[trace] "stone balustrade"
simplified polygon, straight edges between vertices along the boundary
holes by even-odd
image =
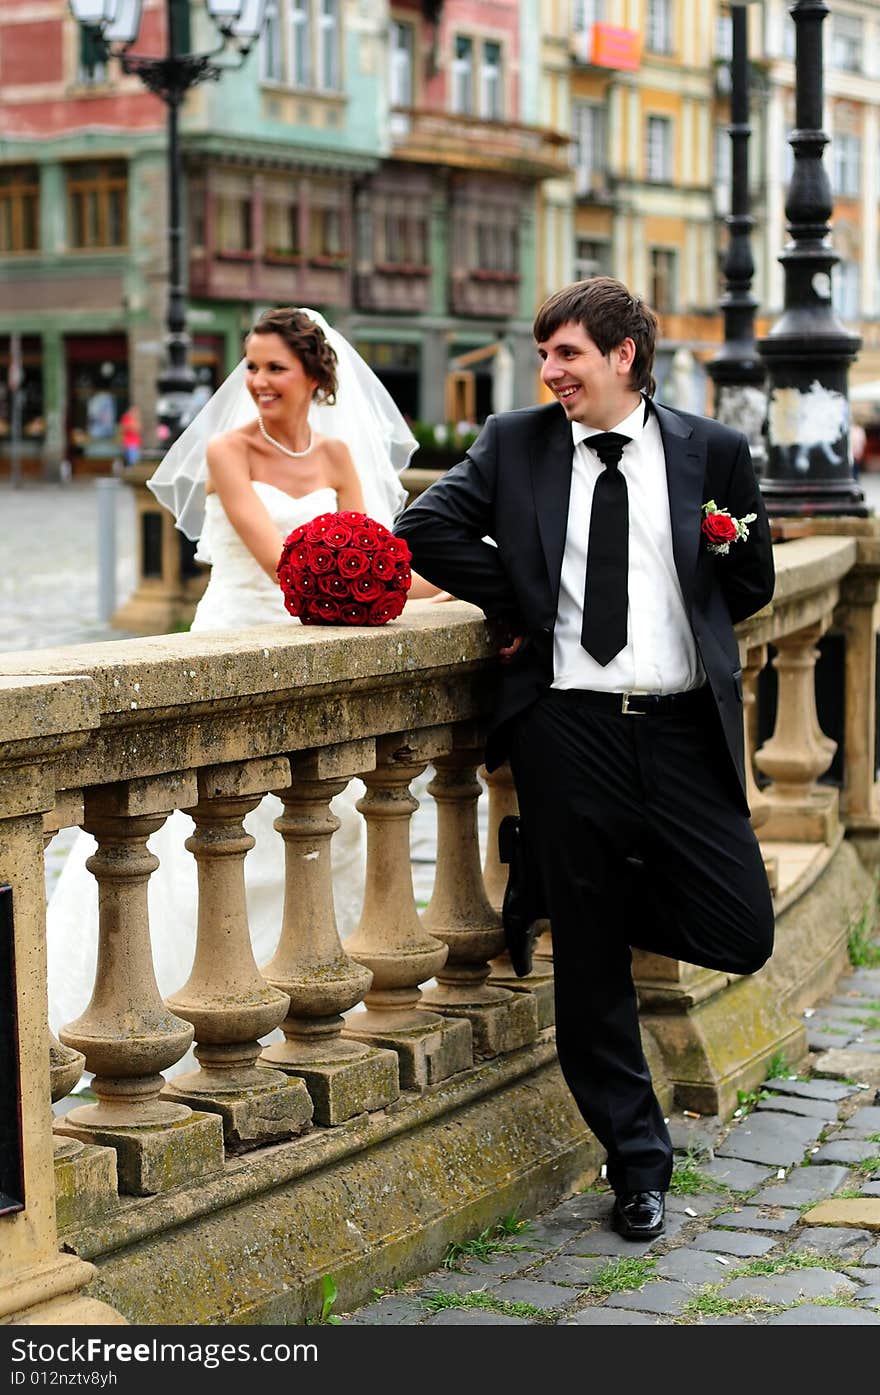
[[[274,626],[227,634],[178,635],[0,657],[0,882],[12,885],[25,1208],[0,1215],[0,1313],[5,1321],[298,1321],[314,1309],[322,1275],[332,1272],[349,1300],[438,1258],[449,1241],[523,1203],[537,1205],[598,1170],[599,1150],[577,1115],[557,1070],[552,1033],[552,947],[542,936],[531,975],[517,980],[504,953],[499,911],[504,882],[493,835],[516,801],[507,771],[481,772],[482,743],[497,680],[491,628],[472,606],[413,603],[403,620],[373,632]],[[852,537],[819,535],[779,545],[775,601],[739,629],[754,821],[777,884],[778,952],[762,973],[744,980],[636,952],[635,965],[648,1050],[665,1101],[725,1114],[781,1048],[794,1064],[805,1050],[799,1003],[842,967],[848,921],[871,885],[845,834],[871,847],[877,825],[873,768],[876,606],[879,571]],[[99,915],[98,966],[90,1005],[52,1039],[46,1021],[44,839],[75,823],[92,832]],[[153,972],[147,886],[157,864],[147,842],[175,808],[190,812],[196,828],[185,844],[197,867],[199,895],[195,962],[188,980],[163,1002]],[[279,866],[285,895],[277,948],[267,964],[254,962],[244,891],[251,838],[241,821],[268,791],[281,796]],[[353,775],[362,778],[366,854],[363,911],[355,933],[341,941],[334,916],[329,847],[338,822],[329,803]],[[417,909],[410,871],[411,784],[429,767],[438,820],[436,875],[429,906]],[[842,733],[821,731],[815,700],[816,642],[830,629],[845,636],[847,695],[859,689]],[[757,681],[772,647],[777,681],[775,728],[758,750]],[[69,1090],[85,1061],[95,1098],[53,1118],[49,1107]],[[486,787],[490,833],[482,866],[475,808]],[[822,781],[841,740],[843,788]],[[164,1079],[195,1041],[196,1068]]]

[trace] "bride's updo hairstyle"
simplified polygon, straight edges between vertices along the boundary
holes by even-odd
[[[300,361],[307,375],[317,381],[313,399],[317,403],[329,406],[335,405],[337,386],[337,356],[320,327],[303,311],[293,308],[276,308],[263,313],[249,331],[245,342],[253,335],[277,335]]]

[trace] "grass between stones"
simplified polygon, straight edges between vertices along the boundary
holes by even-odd
[[[598,1272],[585,1291],[593,1296],[604,1298],[616,1292],[638,1290],[647,1282],[656,1277],[656,1260],[652,1258],[631,1258],[621,1257],[611,1261]]]
[[[548,1311],[527,1303],[503,1300],[482,1290],[475,1290],[464,1294],[444,1293],[429,1294],[419,1299],[422,1304],[430,1314],[448,1308],[463,1308],[484,1310],[510,1316],[545,1318],[557,1316],[553,1310]]]
[[[756,1259],[748,1262],[732,1271],[730,1278],[742,1278],[774,1276],[801,1269],[816,1268],[827,1269],[829,1266],[828,1259],[812,1252],[792,1252],[776,1259]]]
[[[453,1242],[449,1245],[442,1261],[443,1267],[450,1270],[456,1269],[462,1260],[472,1258],[487,1263],[494,1255],[510,1253],[528,1248],[514,1241],[513,1236],[524,1233],[531,1225],[530,1221],[520,1220],[514,1210],[495,1224],[486,1228],[471,1240],[460,1242]]]
[[[701,1170],[699,1157],[693,1150],[688,1150],[674,1165],[669,1187],[670,1194],[679,1195],[691,1195],[708,1191],[726,1190],[725,1184],[720,1183]]]
[[[874,928],[874,909],[877,897],[876,888],[858,916],[851,921],[848,932],[848,950],[850,962],[854,967],[874,967],[880,964],[880,940],[877,939]]]
[[[852,1164],[852,1170],[857,1172],[862,1175],[869,1177],[875,1172],[880,1171],[880,1156],[876,1155],[875,1156],[863,1159]]]

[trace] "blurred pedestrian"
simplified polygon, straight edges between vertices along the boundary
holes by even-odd
[[[129,467],[137,464],[140,458],[142,446],[142,423],[139,408],[135,405],[130,405],[119,420],[125,467]]]

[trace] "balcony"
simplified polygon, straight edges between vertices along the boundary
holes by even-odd
[[[468,169],[487,170],[533,180],[565,176],[569,169],[568,160],[569,136],[557,131],[505,121],[491,121],[474,116],[411,108],[395,108],[392,117],[392,152],[395,157],[414,162]]]

